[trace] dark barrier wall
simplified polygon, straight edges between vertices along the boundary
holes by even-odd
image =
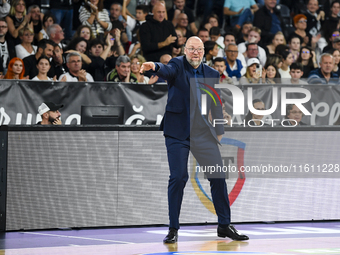
[[[167,85],[124,84],[110,83],[105,82],[97,83],[89,83],[77,82],[69,83],[20,80],[21,81],[2,80],[0,86],[0,125],[16,125],[35,124],[41,119],[37,112],[38,106],[44,101],[52,101],[52,102],[65,105],[61,111],[63,123],[67,125],[81,123],[80,113],[81,105],[125,105],[125,114],[124,123],[127,125],[159,125],[164,113],[167,96]],[[336,85],[306,85],[302,86],[292,85],[250,85],[235,86],[240,89],[244,96],[244,105],[246,114],[248,110],[247,104],[248,94],[251,88],[252,99],[261,99],[265,104],[267,110],[273,106],[273,96],[276,95],[278,99],[277,108],[274,104],[276,111],[265,118],[282,120],[283,116],[281,114],[281,104],[282,88],[303,88],[310,92],[311,98],[308,102],[303,104],[311,114],[310,116],[304,116],[302,120],[304,123],[312,125],[332,125],[340,117],[340,86]],[[244,118],[244,115],[234,115],[233,110],[237,108],[233,106],[234,101],[232,95],[228,89],[222,89],[222,96],[226,103],[226,110],[233,118],[233,122],[241,123]],[[301,98],[305,96],[300,93],[287,93],[287,98]]]
[[[63,228],[68,227],[93,227],[162,224],[168,224],[167,195],[167,185],[169,173],[164,138],[157,127],[39,127],[3,127],[0,133],[1,137],[8,136],[7,167],[7,217],[4,210],[5,205],[1,205],[2,223],[6,217],[6,230]],[[229,167],[227,183],[232,212],[232,222],[240,222],[313,220],[340,219],[340,198],[339,194],[340,178],[338,145],[340,141],[339,128],[310,128],[281,128],[259,129],[243,128],[227,129],[222,141],[221,153],[225,166]],[[208,182],[202,173],[197,171],[195,160],[191,158],[189,164],[190,177],[186,187],[180,219],[181,223],[201,223],[217,221],[212,205]],[[0,202],[4,202],[3,193]],[[1,161],[1,167],[6,166]],[[238,171],[244,169],[243,174]]]

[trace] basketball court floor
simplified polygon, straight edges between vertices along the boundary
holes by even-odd
[[[179,239],[177,244],[164,245],[161,241],[167,233],[167,227],[114,228],[96,229],[81,229],[49,230],[0,233],[0,255],[53,255],[57,254],[78,255],[138,255],[144,254],[163,255],[204,255],[227,254],[277,254],[340,254],[340,221],[324,221],[320,222],[286,223],[240,224],[235,225],[239,231],[250,236],[250,240],[241,242],[216,237],[216,225],[184,226],[179,230]]]

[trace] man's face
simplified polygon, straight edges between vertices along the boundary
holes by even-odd
[[[188,25],[188,18],[186,14],[184,13],[182,13],[178,15],[178,26],[181,27],[186,28]]]
[[[30,13],[31,13],[31,17],[33,21],[38,21],[40,20],[40,16],[41,12],[40,13],[40,8],[36,8],[32,9]]]
[[[255,103],[254,103],[253,107],[257,110],[265,110],[265,106],[263,102],[257,102]],[[264,115],[260,115],[252,114],[252,118],[255,119],[262,120],[263,116]]]
[[[121,63],[120,66],[117,66],[116,64],[116,69],[119,76],[123,78],[127,77],[127,76],[131,71],[131,63],[129,62],[127,63]]]
[[[154,6],[153,11],[153,17],[156,21],[161,22],[165,19],[166,14],[166,10],[164,5],[160,3],[158,3]]]
[[[301,121],[303,114],[301,110],[295,105],[293,105],[292,110],[290,110],[289,114],[286,116],[290,119],[291,119],[295,120],[298,124]]]
[[[265,6],[269,9],[271,10],[275,8],[277,0],[264,0]]]
[[[43,52],[43,55],[47,56],[48,58],[52,58],[53,56],[54,47],[52,45],[48,44],[46,44],[46,47]]]
[[[176,9],[183,10],[185,5],[185,0],[175,0],[174,3],[174,4],[176,7]]]
[[[57,111],[50,111],[46,112],[48,113],[48,119],[50,123],[53,123],[56,119],[60,119],[61,115],[62,114],[58,111],[60,110],[55,110]]]
[[[63,29],[59,26],[56,26],[56,28],[55,32],[54,37],[53,39],[58,42],[59,41],[63,40],[64,38],[64,33]]]
[[[212,27],[218,27],[219,26],[218,21],[216,18],[212,17],[210,18],[209,19],[209,23],[211,26]]]
[[[218,71],[221,76],[222,74],[226,69],[226,66],[224,61],[217,62],[217,60],[214,64],[213,68]]]
[[[186,56],[187,61],[195,68],[199,66],[201,64],[204,54],[204,46],[201,40],[200,40],[196,38],[189,38],[186,44],[184,52]]]
[[[237,59],[238,53],[238,47],[235,45],[231,45],[227,48],[226,52],[227,58],[228,60],[233,62]]]
[[[226,49],[230,43],[236,44],[235,39],[236,38],[232,35],[226,35],[224,39],[224,44]]]
[[[249,45],[248,47],[247,54],[248,58],[256,58],[258,55],[258,46],[256,45]]]
[[[248,35],[250,30],[253,26],[252,24],[244,24],[242,27],[242,31],[241,29],[242,34],[247,36]]]
[[[69,58],[69,62],[67,63],[67,67],[68,67],[70,72],[75,73],[76,73],[81,70],[82,66],[82,64],[81,57],[77,56],[72,56]]]
[[[145,13],[141,10],[136,10],[136,20],[140,21],[144,21],[146,16],[147,16],[147,13],[143,14]]]
[[[93,45],[90,50],[91,55],[97,57],[98,57],[102,54],[103,50],[103,46],[100,44],[96,44],[98,45]]]
[[[260,33],[258,33],[254,31],[250,31],[248,35],[248,42],[251,43],[257,43],[259,42],[261,38],[259,34]]]
[[[332,57],[330,56],[324,56],[321,60],[320,65],[321,71],[326,74],[330,74],[332,71],[334,67],[334,61]]]
[[[216,42],[218,40],[219,36],[220,35],[212,35],[210,36],[211,40]]]
[[[336,2],[336,4],[335,2],[331,8],[331,11],[333,16],[337,16],[340,11],[340,4]]]
[[[0,21],[0,37],[4,37],[6,34],[8,30],[8,27],[6,22],[2,21]]]
[[[110,8],[110,14],[115,20],[119,20],[118,19],[121,14],[121,10],[120,6],[116,4],[112,4]]]
[[[160,61],[162,64],[167,65],[171,59],[171,56],[168,54],[164,54],[166,55],[161,56]]]
[[[340,50],[340,41],[337,42],[333,43],[332,44],[333,48],[339,50]]]
[[[302,77],[303,73],[300,69],[291,69],[290,72],[290,74],[292,78],[292,80],[297,81]]]
[[[209,32],[207,31],[199,31],[198,36],[202,41],[203,43],[209,40],[210,39],[209,36]]]
[[[54,49],[53,55],[53,59],[56,63],[61,64],[63,63],[63,57],[62,59],[63,50],[59,48],[61,47],[57,46]]]
[[[310,0],[307,5],[307,9],[312,13],[314,14],[319,8],[319,5],[317,0]]]

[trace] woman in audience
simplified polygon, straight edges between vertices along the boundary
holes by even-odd
[[[4,78],[5,79],[28,79],[28,75],[27,77],[24,77],[25,69],[22,59],[15,57],[14,59],[13,57],[9,63],[7,72]]]
[[[334,67],[333,72],[339,75],[340,77],[339,61],[340,63],[340,51],[336,49],[333,49],[328,52],[328,53],[332,54],[334,61]]]
[[[31,79],[34,80],[43,80],[52,81],[52,80],[56,81],[56,76],[52,79],[47,76],[47,74],[51,67],[49,59],[45,56],[41,56],[38,60],[36,65],[39,73],[38,74],[38,75]]]
[[[293,60],[293,64],[297,60],[300,54],[300,48],[301,42],[300,44],[300,39],[299,37],[294,35],[295,36],[290,37],[289,42],[289,52],[293,53],[292,54]]]
[[[261,72],[262,72],[259,68],[261,67],[260,64],[259,60],[256,58],[249,58],[247,62],[247,67],[245,76],[241,77],[239,83],[240,81],[240,84],[259,83],[262,76]]]
[[[8,40],[15,45],[20,44],[21,42],[19,37],[19,30],[25,27],[25,26],[29,26],[33,31],[33,22],[31,22],[31,14],[26,14],[26,5],[24,1],[25,0],[14,0],[12,1],[11,2],[11,8],[9,14],[6,18],[6,19],[8,26],[8,31],[7,36],[9,37]]]
[[[151,84],[157,82],[158,78],[158,76],[154,75],[151,78],[147,77],[140,73],[140,69],[142,64],[147,61],[145,59],[142,55],[140,55],[138,54],[131,57],[131,72],[136,76],[138,83]]]
[[[45,13],[42,24],[43,28],[41,30],[38,35],[38,41],[40,41],[42,39],[49,39],[49,36],[48,36],[46,31],[49,26],[55,23],[55,19],[53,15],[51,13],[47,13],[46,15]]]
[[[88,46],[88,41],[85,39],[81,37],[77,37],[70,41],[70,42],[67,47],[67,50],[75,50],[79,52],[80,53],[86,54],[88,53],[87,44]]]
[[[108,10],[104,9],[103,0],[89,0],[81,10],[79,15],[79,19],[82,24],[90,26],[96,37],[102,40],[104,40],[104,32],[106,31],[110,31],[112,28],[112,24],[110,20]]]
[[[31,28],[27,27],[23,27],[25,28],[19,30],[19,36],[22,42],[19,44],[15,46],[16,54],[17,57],[21,59],[23,59],[28,56],[30,55],[34,55],[35,54],[37,50],[37,46],[33,45],[32,45],[34,38],[34,32]]]
[[[276,66],[272,64],[266,64],[263,70],[262,77],[262,82],[264,83],[273,84],[282,82],[280,80],[281,77]]]
[[[286,79],[291,78],[290,71],[290,66],[293,62],[293,60],[292,53],[291,53],[287,51],[283,51],[281,57],[282,55],[283,60],[283,64],[282,65],[280,69],[279,67],[279,71],[281,78]]]
[[[275,54],[275,50],[277,45],[283,44],[286,45],[286,41],[284,36],[282,32],[280,31],[273,36],[272,43],[266,46],[265,50],[266,50],[267,55],[270,54]]]
[[[302,64],[303,66],[303,74],[302,78],[308,78],[310,71],[311,71],[318,67],[317,66],[315,58],[315,55],[309,46],[305,46],[301,48],[299,57],[297,60],[297,62]]]
[[[95,37],[92,30],[90,26],[86,25],[82,25],[80,26],[79,26],[76,32],[73,37],[73,39],[77,37],[81,37],[88,41],[94,39]]]
[[[213,41],[207,41],[204,43],[205,55],[203,60],[203,64],[204,63],[212,67],[213,65],[212,61],[213,59],[213,58],[217,57],[218,51],[219,51],[217,43]]]

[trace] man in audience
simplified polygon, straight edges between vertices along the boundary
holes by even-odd
[[[117,82],[138,82],[136,76],[132,73],[131,72],[131,66],[130,59],[127,55],[122,55],[117,58],[116,63],[116,68],[107,74],[106,80],[108,81]]]
[[[306,13],[304,13],[307,18],[307,25],[306,32],[310,34],[311,36],[315,36],[320,32],[321,28],[321,24],[320,20],[324,20],[325,16],[325,15],[324,11],[320,11],[318,15],[319,5],[318,0],[309,0],[307,5],[307,9]]]
[[[177,39],[177,35],[174,28],[173,24],[169,21],[165,20],[165,16],[166,12],[165,7],[161,2],[155,4],[153,11],[153,18],[149,20],[142,25],[140,29],[141,38],[141,45],[144,56],[148,61],[159,61],[159,58],[164,54],[172,54],[172,47],[174,46],[181,47],[185,42],[185,37],[181,38],[181,41]]]
[[[77,52],[72,52],[68,54],[66,58],[67,66],[69,70],[70,71],[64,74],[63,74],[59,77],[59,81],[75,81],[88,82],[92,82],[94,81],[92,76],[84,70],[82,68],[82,62],[81,55]]]
[[[49,37],[49,39],[53,41],[53,42],[57,44],[58,44],[64,51],[65,45],[60,42],[63,40],[64,40],[64,34],[63,30],[60,25],[56,24],[53,24],[48,27],[46,32]]]
[[[264,58],[259,57],[259,46],[255,43],[248,43],[246,46],[246,52],[244,54],[246,62],[248,59],[255,58],[259,59],[261,65],[264,66],[266,62],[266,55],[264,55]]]
[[[189,27],[190,27],[190,31],[195,35],[196,35],[198,30],[195,24],[195,21],[194,16],[191,9],[187,8],[185,4],[185,0],[173,0],[174,8],[172,8],[167,11],[168,19],[170,22],[171,20],[175,28],[177,25],[177,21],[178,16],[180,13],[184,13],[187,15]]]
[[[230,78],[226,72],[226,66],[224,58],[218,57],[213,60],[213,68],[219,72],[220,76],[220,83],[228,83],[232,84],[233,82],[231,78]]]
[[[62,123],[61,118],[60,120],[61,114],[59,111],[59,109],[63,107],[63,105],[57,105],[52,102],[43,102],[38,108],[38,112],[41,117],[42,120],[36,124],[41,125],[61,125]]]
[[[227,57],[227,54],[226,54],[228,46],[230,43],[235,44],[235,39],[236,39],[234,34],[229,32],[225,34],[224,39],[224,46],[225,51],[224,53],[224,57]],[[237,50],[238,51],[237,55],[237,59],[241,61],[243,67],[246,67],[246,63],[244,55]]]
[[[291,84],[308,84],[308,83],[300,79],[303,75],[303,67],[301,63],[295,62],[296,63],[292,63],[291,67],[290,65],[290,70],[291,80],[290,78]]]
[[[255,1],[253,0],[226,0],[224,4],[224,14],[228,16],[230,16],[230,22],[231,26],[236,28],[237,31],[239,31],[244,22],[249,21],[253,21],[253,16],[255,12],[259,9]]]
[[[62,74],[66,74],[68,71],[67,62],[66,64],[66,59],[63,54],[63,51],[58,44],[55,44],[54,49],[53,55],[51,63],[51,67],[50,71],[51,73],[50,77],[52,77],[56,76],[57,80]]]
[[[307,80],[309,84],[320,84],[318,83],[325,84],[332,83],[338,84],[339,77],[338,74],[337,74],[333,72],[334,66],[334,60],[332,55],[328,53],[325,53],[321,55],[320,64],[320,68],[311,71],[309,75]]]
[[[209,33],[209,32],[206,28],[202,28],[198,30],[197,36],[201,39],[204,44],[205,42],[210,40]]]
[[[38,35],[42,28],[42,21],[43,15],[40,10],[40,7],[37,5],[31,5],[26,12],[31,14],[31,20],[33,24],[34,36],[34,44],[37,44],[38,40]]]
[[[0,61],[3,72],[3,75],[6,74],[8,66],[9,61],[16,56],[16,53],[14,45],[10,43],[7,43],[7,41],[5,38],[8,31],[8,26],[6,20],[3,18],[1,18],[0,21]]]
[[[246,65],[243,65],[241,61],[242,60],[237,59],[238,53],[238,48],[236,44],[234,43],[229,43],[227,47],[226,48],[226,57],[227,55],[226,62],[226,71],[229,77],[234,77],[238,79],[246,73]]]
[[[25,57],[23,60],[25,68],[25,76],[29,75],[29,79],[31,79],[36,76],[37,76],[39,72],[36,66],[37,64],[37,60],[43,55],[49,58],[53,58],[53,52],[55,43],[53,41],[45,39],[41,39],[43,40],[39,41],[38,48],[36,54]],[[49,78],[55,76],[50,74],[53,74],[51,69],[48,73]]]
[[[172,56],[168,54],[165,54],[161,56],[160,61],[162,64],[167,65],[168,63],[172,58]]]
[[[216,42],[218,46],[219,51],[217,56],[219,57],[223,57],[224,55],[224,50],[225,46],[224,43],[224,39],[221,35],[219,27],[212,27],[209,32],[209,33],[211,40],[212,41]]]
[[[249,32],[253,27],[253,26],[252,22],[246,22],[242,25],[241,32],[240,34],[239,32],[239,36],[236,42],[238,44],[239,44],[248,40],[248,36]]]

